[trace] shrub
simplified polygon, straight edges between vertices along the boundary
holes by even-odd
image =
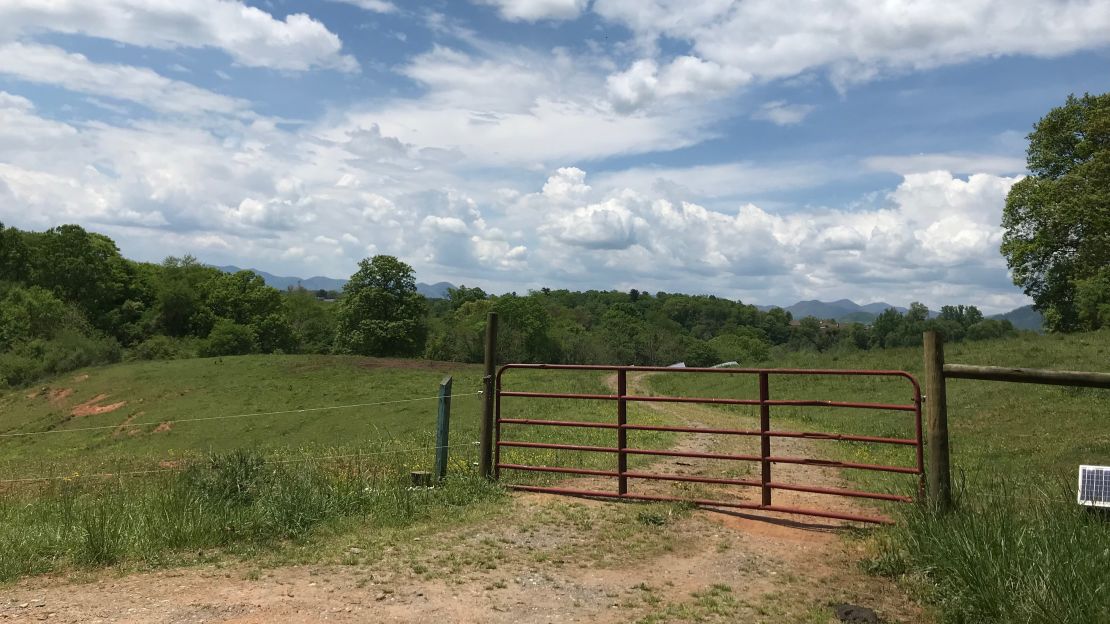
[[[699,340],[695,340],[687,347],[685,355],[685,362],[688,366],[695,367],[706,367],[719,363],[718,354],[709,343]]]
[[[201,346],[199,354],[203,357],[209,357],[229,355],[244,355],[257,351],[256,339],[253,331],[250,327],[238,324],[225,319],[220,319],[215,324],[207,339]]]
[[[186,340],[174,338],[162,335],[155,335],[132,348],[129,353],[129,358],[137,360],[166,360],[194,356],[195,354]]]
[[[18,387],[23,386],[43,376],[45,372],[41,362],[35,358],[15,353],[0,354],[0,387]]]

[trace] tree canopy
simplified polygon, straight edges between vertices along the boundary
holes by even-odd
[[[427,334],[427,300],[417,292],[413,268],[393,256],[377,255],[372,258],[359,261],[359,268],[344,287],[337,311],[336,350],[347,353],[380,356],[409,356],[423,354]]]
[[[1037,123],[1028,138],[1027,162],[1031,175],[1014,185],[1008,195],[1003,215],[1004,236],[1001,249],[1012,272],[1014,281],[1032,298],[1044,315],[1046,328],[1055,331],[1098,328],[1098,308],[1110,304],[1110,290],[1099,290],[1102,279],[1091,280],[1110,267],[1110,93],[1099,95],[1069,96],[1064,105],[1053,109]],[[1081,318],[1078,292],[1082,289],[1085,313]]]

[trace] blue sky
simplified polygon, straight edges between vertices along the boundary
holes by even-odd
[[[10,0],[0,5],[0,221],[27,229],[75,222],[113,236],[128,257],[154,261],[188,252],[214,264],[251,266],[282,274],[346,276],[365,255],[393,253],[414,266],[421,281],[447,280],[501,292],[541,287],[610,288],[714,293],[750,302],[786,304],[809,298],[976,304],[993,313],[1026,304],[997,251],[1005,192],[1024,174],[1025,136],[1037,119],[1072,93],[1105,92],[1110,84],[1110,11],[1104,2],[966,0],[921,2],[812,1],[786,6],[770,0],[519,0],[252,2],[225,0],[107,0],[103,2]]]

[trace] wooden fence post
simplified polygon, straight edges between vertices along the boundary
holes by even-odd
[[[446,478],[448,461],[449,431],[451,400],[452,377],[449,375],[443,379],[440,385],[438,405],[436,440],[435,471],[436,478],[441,481]]]
[[[492,478],[494,473],[493,459],[495,426],[494,415],[496,361],[497,313],[490,312],[487,319],[484,360],[485,366],[483,382],[483,411],[480,429],[480,449],[479,470],[481,475],[486,478]]]
[[[952,506],[949,437],[947,415],[946,386],[944,367],[943,336],[935,331],[926,331],[923,335],[925,382],[925,402],[928,427],[929,462],[927,475],[928,495],[931,504],[939,512],[947,512]]]

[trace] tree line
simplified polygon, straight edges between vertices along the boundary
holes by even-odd
[[[942,329],[951,340],[992,338],[1015,332],[1008,321],[987,320],[975,307],[945,306],[938,318],[929,319],[924,305],[914,303],[906,314],[889,309],[869,325],[828,323],[811,318],[796,320],[778,307],[765,312],[752,305],[713,296],[642,292],[539,290],[523,294],[490,295],[479,288],[452,288],[446,299],[427,300],[417,292],[413,268],[392,256],[381,255],[362,260],[339,296],[296,288],[280,291],[269,286],[254,272],[226,273],[188,256],[151,263],[126,260],[110,237],[67,224],[38,233],[0,226],[0,384],[15,386],[80,367],[129,359],[147,360],[266,353],[334,353],[476,362],[481,359],[486,315],[492,311],[500,316],[499,360],[504,361],[667,365],[681,361],[698,366],[734,361],[749,364],[767,361],[776,349],[821,351],[916,345],[923,328]]]

